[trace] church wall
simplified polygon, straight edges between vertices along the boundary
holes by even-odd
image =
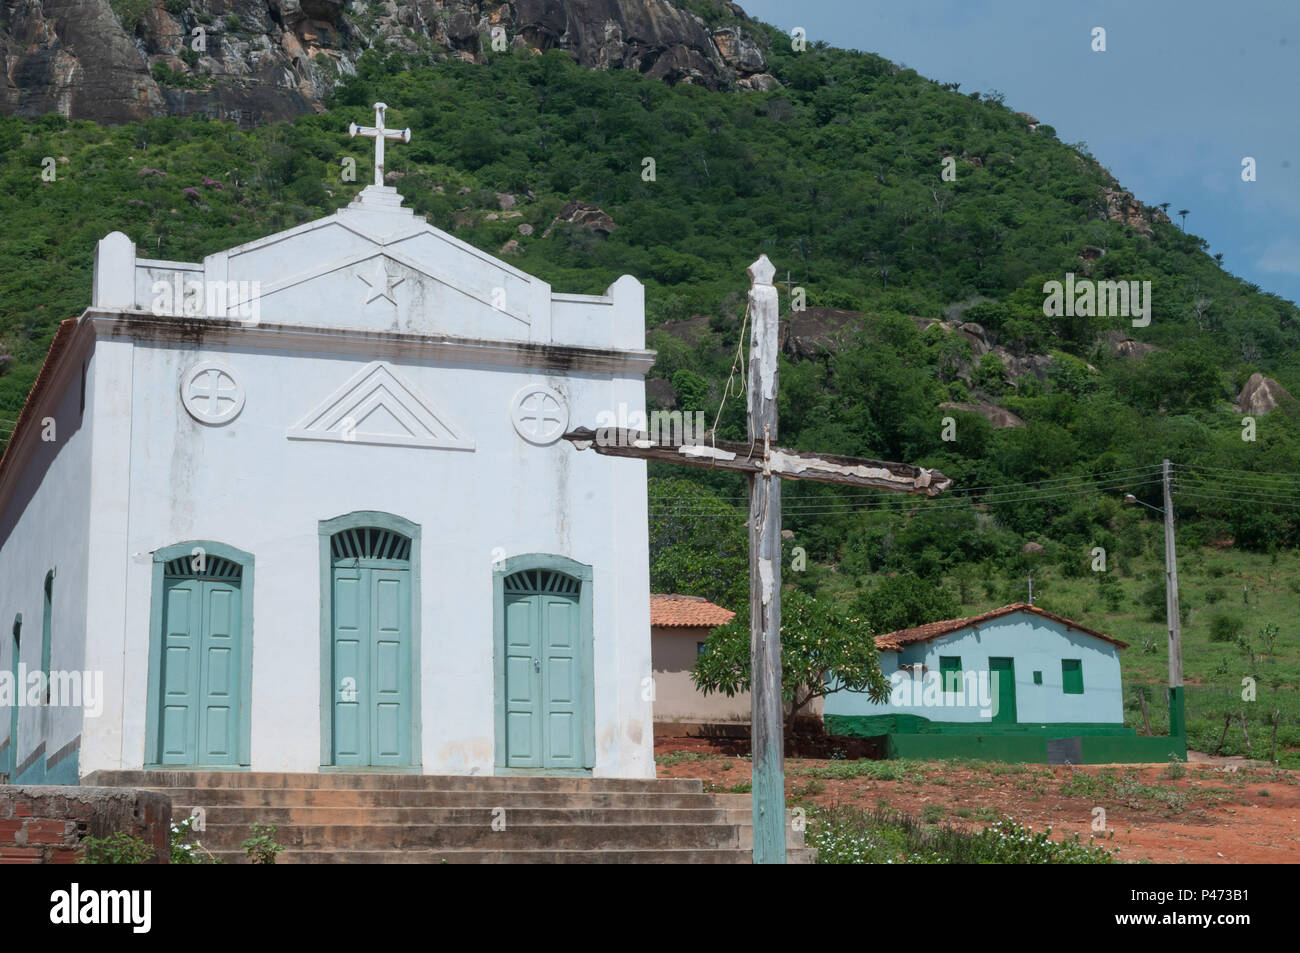
[[[30,703],[25,696],[19,709],[17,761],[11,784],[76,783],[85,701],[93,701],[81,686],[85,678],[86,586],[88,555],[85,544],[90,505],[91,392],[97,368],[93,360],[88,364],[87,408],[81,412],[80,374],[84,355],[83,338],[77,338],[64,355],[66,371],[50,382],[30,422],[31,452],[11,474],[13,490],[0,515],[0,671],[13,673],[13,627],[16,614],[22,613],[20,661],[30,675],[41,670],[45,579],[53,570],[50,668],[53,673],[82,673],[61,683],[68,690],[61,697],[52,693],[50,705]],[[11,763],[10,708],[0,704],[0,736],[5,749],[0,764]],[[53,418],[53,440],[41,440],[42,432],[50,433],[44,419]]]
[[[363,442],[288,439],[286,431],[367,363],[370,355],[294,353],[213,342],[199,349],[136,343],[132,357],[129,512],[124,552],[142,553],[187,540],[215,540],[249,551],[256,559],[253,644],[252,769],[313,772],[320,767],[320,581],[318,522],[361,510],[388,512],[421,525],[420,762],[424,773],[494,773],[494,729],[492,560],[525,553],[559,554],[593,567],[596,775],[653,776],[651,705],[641,683],[650,673],[647,543],[644,462],[600,457],[562,442],[539,447],[520,438],[511,422],[511,401],[525,384],[547,384],[567,398],[571,426],[593,425],[599,411],[645,407],[642,379],[571,370],[562,374],[503,366],[464,366],[436,360],[395,360],[390,368],[475,443],[473,450],[371,445]],[[130,560],[121,614],[126,656],[121,767],[141,767],[145,749],[151,567],[147,560]],[[233,422],[211,427],[191,419],[177,398],[177,381],[190,365],[210,359],[230,365],[244,380],[247,404]],[[87,769],[115,766],[106,745]]]

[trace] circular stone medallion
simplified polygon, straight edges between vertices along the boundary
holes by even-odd
[[[515,395],[511,409],[511,417],[514,428],[521,437],[529,442],[540,446],[552,444],[560,438],[567,428],[569,415],[568,405],[561,394],[546,385],[530,385],[523,388]]]
[[[194,365],[182,375],[180,383],[180,397],[187,412],[196,420],[204,424],[215,425],[227,423],[239,414],[245,402],[244,388],[232,368],[222,362],[208,361]]]

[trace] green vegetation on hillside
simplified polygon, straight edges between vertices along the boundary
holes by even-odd
[[[146,256],[189,261],[325,214],[349,201],[370,179],[371,141],[347,139],[348,122],[370,123],[375,99],[389,103],[388,125],[412,127],[413,142],[388,148],[388,167],[407,203],[434,224],[495,254],[511,239],[520,245],[514,263],[563,291],[598,292],[624,272],[644,280],[656,375],[673,384],[683,409],[719,413],[719,436],[744,438],[744,398],[722,399],[744,319],[745,267],[763,252],[817,305],[867,314],[837,348],[781,366],[781,443],[791,446],[937,466],[957,483],[942,501],[900,500],[819,485],[786,483],[785,525],[811,561],[807,573],[787,573],[786,581],[852,606],[867,595],[870,575],[908,571],[934,585],[946,579],[964,607],[1006,601],[1034,558],[1045,600],[1064,599],[1063,613],[1126,639],[1123,617],[1146,598],[1157,530],[1149,512],[1120,503],[1125,490],[1159,505],[1154,466],[1165,456],[1186,467],[1178,503],[1182,552],[1192,558],[1207,544],[1236,546],[1221,556],[1233,573],[1275,554],[1291,571],[1300,534],[1297,483],[1250,478],[1249,473],[1300,474],[1300,413],[1285,406],[1260,419],[1251,443],[1229,401],[1256,370],[1300,394],[1300,308],[1228,275],[1205,251],[1206,243],[1144,210],[1151,232],[1107,218],[1108,173],[1081,147],[1059,143],[1048,126],[1033,130],[996,95],[964,94],[873,55],[817,47],[798,54],[774,42],[769,66],[784,88],[768,93],[715,93],[688,85],[669,87],[627,71],[582,71],[563,53],[497,55],[483,67],[452,60],[430,67],[375,48],[338,90],[330,112],[249,131],[202,119],[161,119],[108,129],[55,116],[0,121],[0,420],[16,417],[57,324],[89,304],[93,244],[113,229],[125,232]],[[743,480],[652,466],[652,585],[740,605],[746,588]],[[1070,273],[1153,282],[1151,327],[1133,329],[1125,318],[1045,318],[1042,285]],[[1224,613],[1233,591],[1187,574],[1188,676],[1210,677],[1227,654],[1230,683],[1247,653],[1222,640],[1201,657],[1198,625],[1209,627],[1211,592],[1223,588]],[[912,320],[960,313],[1016,356],[1050,355],[1046,372],[1012,380],[987,356],[977,361],[964,337]],[[546,230],[569,199],[599,205],[618,225],[609,235],[571,224]],[[1295,614],[1277,609],[1277,693],[1295,691],[1282,649],[1296,653]],[[939,407],[943,402],[996,402],[1025,420],[1024,428],[995,429],[980,416]],[[1112,329],[1161,348],[1139,360],[1116,358],[1097,336]],[[1219,623],[1220,638],[1258,640],[1263,616]],[[1138,648],[1127,653],[1130,684],[1155,677]],[[1093,548],[1105,548],[1114,566],[1096,582],[1088,564]],[[956,158],[957,180],[940,179],[944,156]],[[511,193],[518,216],[506,217],[497,193]],[[342,181],[344,157],[356,159],[356,182]],[[956,418],[956,440],[943,440],[943,417]],[[1045,547],[1036,558],[1021,551],[1027,540]],[[678,322],[700,315],[696,337]],[[1107,253],[1084,262],[1086,245]]]

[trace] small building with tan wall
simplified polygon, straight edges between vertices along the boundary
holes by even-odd
[[[695,687],[690,672],[713,629],[731,621],[735,613],[702,598],[675,594],[652,594],[650,598],[652,667],[655,691],[653,707],[655,722],[720,723],[749,723],[751,710],[750,695],[746,692],[730,697],[722,693],[704,694]]]

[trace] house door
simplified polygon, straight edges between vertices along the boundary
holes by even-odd
[[[989,658],[990,674],[990,687],[993,698],[993,707],[992,724],[1005,724],[1012,725],[1017,723],[1015,680],[1013,662],[1012,658]]]
[[[241,566],[226,559],[209,555],[197,571],[190,556],[169,561],[164,571],[163,641],[157,764],[177,766],[223,766],[239,764],[239,733],[241,709],[248,701],[240,696],[243,654]]]
[[[372,528],[347,529],[331,538],[332,568],[332,675],[333,683],[332,764],[346,766],[401,767],[411,765],[411,597],[410,540],[391,531]]]
[[[514,768],[582,769],[584,765],[583,743],[585,706],[589,705],[590,689],[583,684],[579,608],[579,580],[550,570],[526,570],[507,576],[504,588],[504,669],[505,767]]]

